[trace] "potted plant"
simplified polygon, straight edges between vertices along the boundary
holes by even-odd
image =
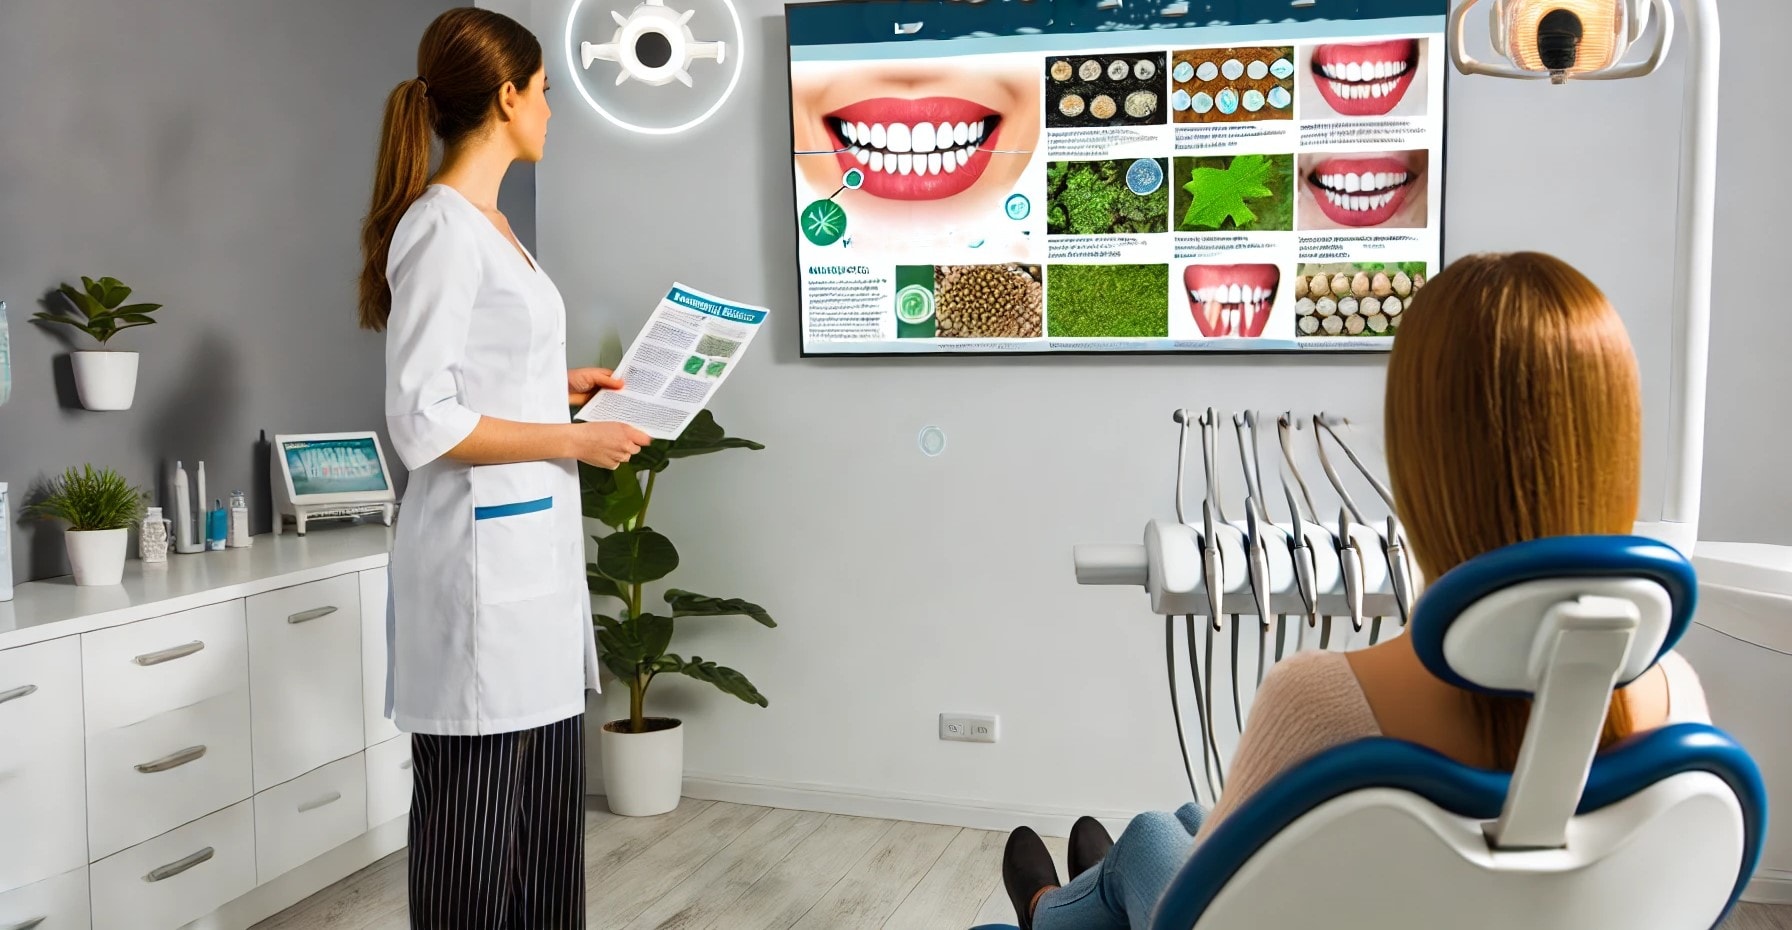
[[[96,280],[84,276],[82,290],[64,282],[59,289],[80,316],[63,313],[37,312],[33,318],[42,322],[69,326],[87,334],[100,345],[101,349],[73,351],[72,360],[78,395],[83,406],[91,410],[128,410],[133,401],[138,369],[137,352],[108,350],[104,346],[121,330],[154,323],[153,312],[161,308],[159,304],[123,304],[133,291],[116,278],[106,277]]]
[[[146,495],[111,469],[96,470],[90,465],[84,465],[80,471],[70,467],[61,477],[51,479],[31,509],[36,516],[63,520],[70,526],[64,538],[76,585],[112,585],[121,582],[130,528],[141,519]]]
[[[611,528],[612,532],[597,539],[597,561],[587,566],[588,584],[593,596],[606,596],[621,601],[616,614],[594,614],[601,662],[629,688],[630,716],[605,723],[599,736],[605,789],[610,811],[623,816],[649,816],[673,810],[680,800],[683,768],[683,733],[681,720],[647,715],[644,703],[649,688],[659,674],[679,674],[707,683],[747,703],[768,707],[768,701],[742,673],[698,656],[684,657],[669,651],[677,619],[744,615],[769,628],[777,625],[762,607],[742,600],[714,598],[675,588],[664,592],[665,613],[648,612],[643,587],[669,576],[680,563],[673,541],[649,527],[647,518],[658,478],[674,460],[732,449],[763,450],[761,444],[728,436],[706,410],[674,441],[657,440],[634,456],[630,462],[612,471],[581,465],[583,514]]]

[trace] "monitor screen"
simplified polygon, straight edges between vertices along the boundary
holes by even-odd
[[[336,439],[291,440],[284,443],[283,450],[295,497],[388,491],[389,486],[374,439],[370,436]]]
[[[1054,2],[922,0],[834,0],[787,4],[795,224],[803,355],[1387,351],[1412,296],[1441,266],[1447,0],[1061,0]]]

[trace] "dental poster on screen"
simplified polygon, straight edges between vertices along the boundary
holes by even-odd
[[[1292,7],[1284,0],[1235,0],[1227,24],[1196,21],[1183,0],[1073,0],[1057,3],[845,0],[787,5],[803,352],[837,354],[1387,350],[1411,300],[1441,265],[1445,0],[1353,0],[1346,11]]]

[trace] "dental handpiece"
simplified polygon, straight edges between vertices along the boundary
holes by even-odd
[[[1340,541],[1340,553],[1344,587],[1353,630],[1360,633],[1363,628],[1363,605],[1364,569],[1361,552],[1354,537],[1350,531],[1349,515],[1341,510],[1339,519]]]
[[[1197,639],[1194,615],[1185,615],[1186,647],[1195,700],[1201,728],[1200,735],[1204,778],[1208,786],[1210,797],[1217,799],[1216,772],[1217,741],[1212,738],[1211,721],[1208,710],[1210,702],[1203,699],[1203,680],[1197,647]],[[1207,679],[1211,680],[1211,669],[1209,665]],[[1211,697],[1211,690],[1209,686],[1206,693]]]
[[[1171,706],[1178,742],[1191,792],[1197,802],[1201,799],[1192,771],[1192,765],[1186,741],[1186,735],[1181,713],[1178,694],[1174,642],[1175,616],[1165,616],[1166,666]],[[1203,752],[1207,748],[1203,742]]]

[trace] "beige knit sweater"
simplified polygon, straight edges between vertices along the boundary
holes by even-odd
[[[1204,823],[1199,837],[1204,835],[1276,775],[1322,751],[1355,740],[1382,735],[1376,720],[1344,652],[1311,651],[1299,653],[1277,664],[1265,678],[1255,698],[1232,765],[1228,767],[1225,790]],[[1670,653],[1660,661],[1668,681],[1669,723],[1711,721],[1700,682],[1690,665],[1676,653]]]

